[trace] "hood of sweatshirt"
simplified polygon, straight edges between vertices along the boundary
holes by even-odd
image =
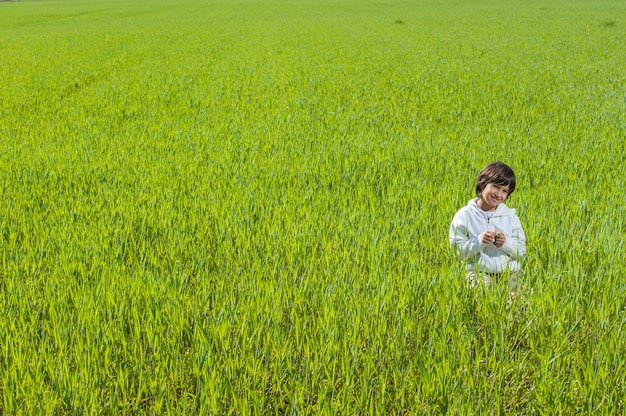
[[[503,203],[499,204],[494,211],[483,211],[477,203],[476,199],[472,199],[467,204],[475,215],[483,216],[486,219],[499,217],[512,216],[516,215],[515,209],[510,208]]]

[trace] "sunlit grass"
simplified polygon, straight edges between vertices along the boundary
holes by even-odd
[[[0,2],[0,141],[0,414],[404,414],[470,413],[617,414],[624,412],[626,291],[624,257],[624,142],[626,122],[624,25],[625,7],[618,2],[472,3],[416,4],[411,2],[277,2],[269,1],[168,3],[48,1]],[[448,247],[447,232],[453,213],[471,198],[477,170],[494,159],[512,165],[519,183],[508,204],[517,209],[529,241],[521,294],[511,302],[504,287],[471,291],[465,285],[463,268]]]

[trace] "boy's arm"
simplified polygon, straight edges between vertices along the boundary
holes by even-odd
[[[453,221],[453,222],[450,228],[449,238],[452,249],[456,252],[459,258],[464,261],[468,260],[474,257],[482,251],[486,244],[485,244],[480,241],[480,235],[475,237],[470,237],[467,227],[463,224]]]
[[[509,235],[506,236],[506,240],[501,249],[509,256],[514,260],[517,260],[525,256],[526,252],[526,238],[520,222],[517,220],[515,225],[512,229]]]

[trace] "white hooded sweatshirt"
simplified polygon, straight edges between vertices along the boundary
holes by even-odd
[[[500,203],[495,210],[490,212],[484,211],[479,207],[475,198],[455,214],[450,228],[449,237],[451,246],[456,252],[461,260],[467,262],[467,269],[471,271],[491,273],[501,273],[507,270],[514,271],[520,271],[519,260],[526,254],[526,239],[519,219],[514,209],[508,208],[504,203]],[[506,239],[504,245],[499,248],[492,244],[485,244],[480,241],[481,234],[489,230],[495,230],[504,233]]]

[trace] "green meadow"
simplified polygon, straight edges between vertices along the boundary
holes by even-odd
[[[626,2],[614,0],[301,0],[154,0],[17,0],[0,2],[0,415],[241,415],[624,414],[626,410],[626,41]],[[516,209],[526,232],[528,249],[520,294],[511,301],[504,286],[467,288],[464,267],[449,247],[448,230],[453,214],[473,197],[476,177],[482,166],[499,159],[517,173],[517,188],[506,203]]]

